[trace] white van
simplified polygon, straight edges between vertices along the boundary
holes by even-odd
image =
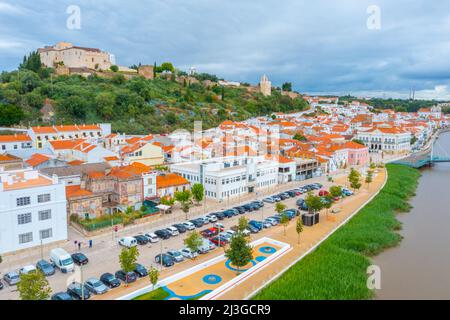
[[[33,265],[30,265],[22,267],[19,271],[20,274],[30,274],[28,273],[34,272],[36,271],[36,267]]]
[[[50,262],[56,267],[60,269],[62,273],[72,272],[74,269],[74,263],[72,258],[71,257],[64,249],[60,248],[55,248],[57,249],[52,249],[50,253]]]
[[[129,248],[137,246],[137,240],[135,238],[131,237],[124,237],[120,239],[118,243],[119,243],[119,245]]]

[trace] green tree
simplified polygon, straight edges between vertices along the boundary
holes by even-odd
[[[114,72],[118,72],[119,70],[119,69],[117,65],[112,65],[110,68],[110,70]]]
[[[175,69],[172,63],[168,62],[163,62],[165,63],[162,63],[161,67],[161,71],[168,71],[173,73],[175,70]]]
[[[342,195],[342,187],[338,186],[331,186],[329,190],[330,195],[334,198],[339,197],[343,196]]]
[[[184,243],[186,247],[190,249],[192,252],[197,253],[199,249],[202,245],[203,243],[203,239],[201,235],[198,232],[194,231],[193,231],[184,239]]]
[[[188,215],[191,207],[192,205],[192,194],[190,190],[184,190],[186,191],[181,191],[175,192],[174,196],[175,200],[179,202],[181,206],[182,211],[186,214],[186,220],[188,219]]]
[[[307,140],[307,138],[303,135],[299,133],[296,133],[293,138],[294,139],[302,142],[306,142]]]
[[[24,119],[25,115],[21,108],[16,106],[10,105],[4,105],[0,104],[0,125],[3,126],[11,126],[17,124],[18,124]]]
[[[366,185],[367,184],[369,190],[370,186],[370,182],[371,184],[373,180],[373,172],[372,170],[368,170],[367,173],[365,180]]]
[[[308,194],[306,198],[305,197],[305,202],[308,207],[310,211],[314,213],[320,211],[323,207],[323,203],[320,197],[315,195],[311,192],[308,192]]]
[[[191,189],[194,200],[199,204],[204,199],[205,191],[203,184],[197,183],[193,185]]]
[[[290,221],[289,218],[285,212],[284,215],[283,213],[280,220],[280,224],[283,225],[284,229],[284,234],[286,237],[286,229],[289,224]]]
[[[329,209],[332,207],[333,203],[333,196],[331,194],[324,196],[322,199],[323,206],[322,207],[326,209],[326,215],[328,219]]]
[[[296,230],[298,237],[298,244],[300,244],[300,235],[303,231],[303,225],[302,216],[299,216],[296,223]]]
[[[230,261],[232,265],[237,268],[237,273],[240,274],[240,269],[248,264],[253,258],[253,249],[248,243],[247,239],[243,235],[242,233],[238,232],[234,237],[233,235],[230,245],[229,249],[226,250],[225,255]]]
[[[116,102],[114,93],[110,92],[100,92],[95,98],[95,104],[100,115],[101,114],[105,119],[109,120],[113,118],[114,114],[114,107]]]
[[[152,289],[153,291],[155,286],[158,282],[159,276],[160,274],[157,268],[151,266],[148,271],[148,276],[150,281],[152,285]]]
[[[284,91],[288,91],[288,92],[292,91],[292,83],[290,82],[286,82],[282,84],[282,90]]]
[[[48,282],[45,276],[42,272],[38,270],[27,274],[20,274],[20,281],[17,285],[17,289],[21,300],[45,300],[49,299],[52,291]]]
[[[136,267],[137,260],[139,256],[139,252],[137,247],[133,247],[129,248],[123,248],[119,256],[119,262],[122,270],[126,273],[134,271]]]
[[[238,223],[238,231],[241,232],[242,232],[248,228],[249,223],[248,219],[244,216],[243,216],[239,218]]]
[[[360,177],[360,173],[356,170],[353,168],[351,168],[351,170],[348,176],[348,180],[350,184],[351,188],[352,188],[355,190],[359,190],[361,186]]]
[[[280,214],[287,208],[285,204],[281,202],[277,202],[275,206],[275,211]]]
[[[19,69],[25,70],[24,69],[32,71],[37,73],[41,70],[42,66],[40,55],[37,51],[32,51],[29,55],[24,57],[23,62],[19,67]]]

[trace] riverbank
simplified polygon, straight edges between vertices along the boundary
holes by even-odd
[[[387,164],[388,179],[384,187],[379,194],[345,225],[338,230],[326,240],[313,252],[297,263],[280,277],[258,293],[254,298],[258,300],[296,300],[319,299],[370,299],[374,297],[374,292],[366,287],[367,276],[366,271],[371,264],[370,257],[375,255],[387,248],[397,246],[401,240],[401,236],[397,232],[401,226],[400,222],[396,219],[396,213],[408,211],[410,207],[407,200],[414,195],[420,175],[419,171],[403,166]]]

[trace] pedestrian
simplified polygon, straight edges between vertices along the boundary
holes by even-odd
[[[81,248],[81,242],[82,241],[78,242],[78,249],[80,252]]]
[[[76,240],[74,240],[74,244],[76,248],[77,246],[78,241]]]
[[[92,248],[93,244],[93,240],[91,238],[89,241],[89,248]]]

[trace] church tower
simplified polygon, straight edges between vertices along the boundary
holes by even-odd
[[[261,77],[260,84],[260,92],[265,96],[271,96],[271,83],[266,75],[264,75]]]

